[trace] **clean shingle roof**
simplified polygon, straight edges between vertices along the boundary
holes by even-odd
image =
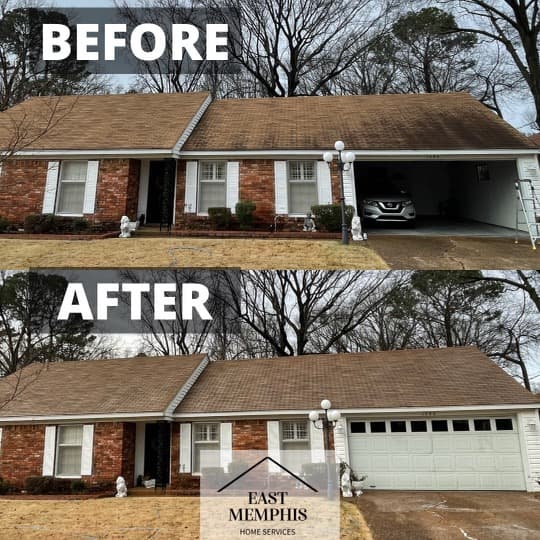
[[[23,150],[130,150],[155,149],[172,150],[207,98],[209,93],[198,93],[98,95],[84,96],[44,97],[32,98],[0,114],[0,148],[13,147],[14,132],[19,133],[15,138],[24,142]]]
[[[322,399],[330,399],[333,407],[344,409],[531,404],[538,404],[537,399],[476,348],[460,348],[410,350],[340,355],[314,355],[255,360],[221,361],[210,363],[193,388],[177,408],[176,413],[215,413],[286,410],[303,410],[318,409]]]
[[[204,358],[204,354],[191,356],[141,357],[125,359],[67,362],[31,366],[23,371],[21,376],[17,373],[0,380],[0,419],[6,417],[137,413],[160,413],[164,411],[200,364]]]
[[[304,97],[217,100],[210,105],[198,126],[183,148],[188,151],[302,150],[332,150],[335,140],[342,139],[351,150],[469,150],[524,149],[534,148],[533,143],[467,93],[449,93],[445,94],[418,94],[396,95]]]

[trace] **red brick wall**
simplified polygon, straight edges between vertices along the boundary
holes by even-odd
[[[43,198],[48,166],[48,161],[42,160],[9,160],[3,163],[0,179],[0,215],[21,226],[26,216],[42,212]]]
[[[268,446],[267,439],[267,420],[236,420],[232,422],[232,432],[233,450],[267,450]]]
[[[239,201],[249,200],[255,202],[256,206],[255,215],[255,227],[263,229],[268,229],[273,224],[275,216],[275,199],[274,160],[268,159],[250,159],[246,160],[239,160]],[[201,229],[208,228],[208,218],[191,214],[184,214],[186,162],[179,160],[177,174],[176,225],[178,229],[187,228]],[[333,203],[339,203],[340,188],[339,169],[334,162],[331,167],[331,178],[333,199]],[[279,216],[279,230],[287,229],[298,230],[303,223],[302,219]]]
[[[94,439],[92,476],[84,476],[84,480],[91,484],[102,483],[113,483],[119,475],[124,476],[129,486],[133,485],[135,450],[135,423],[96,423],[94,429]],[[42,472],[45,432],[45,425],[22,425],[20,426],[4,426],[3,430],[0,460],[0,476],[11,484],[22,487],[26,478],[30,476],[41,476]]]
[[[44,440],[45,442],[45,426],[41,425],[22,425],[20,426],[3,426],[0,460],[0,477],[11,484],[22,488],[25,478],[31,476],[42,476]]]
[[[133,221],[137,216],[140,161],[125,159],[108,159],[100,161],[99,175],[97,187],[95,214],[85,216],[90,222],[103,228],[114,228],[119,227],[120,218],[124,215],[128,215]],[[0,215],[4,216],[19,226],[23,224],[25,217],[31,214],[38,214],[42,212],[43,200],[48,164],[48,160],[8,160],[3,165],[3,169],[0,178]]]

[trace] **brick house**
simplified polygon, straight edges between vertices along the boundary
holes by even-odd
[[[111,482],[122,474],[132,486],[139,474],[157,478],[173,487],[199,475],[201,450],[219,449],[216,465],[228,469],[234,450],[262,450],[295,471],[302,466],[283,451],[292,449],[308,451],[313,463],[322,461],[323,434],[308,421],[308,411],[320,408],[321,399],[329,399],[342,416],[333,432],[333,449],[338,460],[346,460],[357,471],[368,475],[366,487],[385,489],[439,489],[540,490],[540,449],[539,401],[474,347],[370,353],[209,362],[203,355],[60,363],[34,367],[2,380],[0,476],[18,486],[29,476],[50,475],[82,479],[90,483]]]
[[[207,225],[208,207],[229,207],[234,213],[236,202],[250,200],[256,203],[256,225],[266,228],[278,218],[282,223],[297,223],[314,204],[337,203],[340,197],[340,175],[335,163],[329,167],[322,159],[323,152],[333,149],[335,140],[341,140],[357,155],[356,164],[343,174],[345,201],[357,210],[366,194],[389,180],[412,195],[419,216],[439,216],[444,212],[451,218],[512,228],[515,221],[515,179],[530,178],[540,183],[536,145],[467,94],[344,96],[215,100],[204,93],[186,94],[139,94],[31,99],[0,115],[0,145],[7,149],[15,131],[25,133],[17,153],[4,163],[0,178],[0,214],[20,224],[28,214],[41,212],[85,217],[97,227],[116,229],[122,214],[132,218],[144,214],[147,223],[173,223],[178,229]],[[24,119],[28,129],[14,130]]]

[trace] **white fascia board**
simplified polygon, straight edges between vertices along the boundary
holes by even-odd
[[[518,150],[512,149],[482,150],[367,150],[351,150],[356,154],[356,160],[377,160],[383,158],[390,160],[438,160],[442,159],[449,160],[506,160],[525,155],[537,155],[539,150],[529,149]],[[198,158],[224,157],[237,158],[263,158],[312,157],[316,159],[322,159],[323,150],[260,150],[228,151],[181,151],[178,157],[191,159]]]
[[[180,151],[183,146],[196,127],[212,101],[210,94],[205,100],[197,112],[193,117],[184,131],[177,142],[173,149],[174,157],[178,157]]]
[[[0,418],[0,425],[17,424],[32,424],[55,423],[68,422],[66,423],[92,421],[96,422],[101,421],[111,422],[118,421],[135,420],[139,421],[161,419],[170,420],[171,418],[166,416],[163,412],[153,413],[140,412],[142,413],[121,413],[101,414],[69,415],[61,415],[39,416],[41,415],[5,417]]]
[[[159,149],[119,149],[115,150],[22,150],[13,154],[13,157],[50,158],[60,158],[73,159],[82,158],[86,159],[91,158],[113,158],[162,159],[171,158],[175,157],[173,150]]]
[[[204,370],[210,361],[206,355],[201,362],[191,375],[186,382],[178,392],[170,403],[165,410],[165,416],[172,417],[175,410],[184,398],[195,383]]]
[[[502,404],[498,405],[482,405],[460,406],[434,407],[413,407],[379,408],[347,409],[338,408],[343,416],[358,415],[395,414],[414,414],[432,412],[434,413],[439,412],[443,413],[450,412],[501,411],[515,410],[540,409],[540,405],[536,404]],[[263,417],[273,418],[281,416],[286,417],[308,415],[312,409],[307,410],[292,410],[225,412],[193,413],[179,413],[172,415],[173,419],[223,418],[240,417]]]

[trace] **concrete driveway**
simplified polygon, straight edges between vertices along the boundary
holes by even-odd
[[[540,269],[540,248],[534,251],[528,238],[522,238],[517,245],[511,237],[451,236],[445,236],[391,235],[381,234],[379,235],[370,235],[366,244],[378,253],[392,269],[449,270],[469,269]]]
[[[534,540],[540,539],[540,494],[531,494],[516,492],[414,492],[368,491],[356,500],[359,507],[371,530],[374,540]]]

